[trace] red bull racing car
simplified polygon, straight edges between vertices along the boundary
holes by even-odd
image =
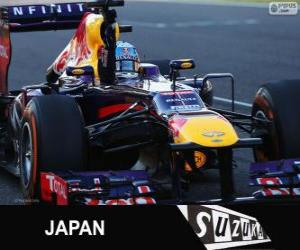
[[[38,0],[21,5],[15,1],[5,1],[0,11],[0,146],[1,166],[20,177],[22,189],[27,203],[77,204],[96,205],[122,205],[168,203],[175,204],[185,203],[184,194],[191,173],[210,168],[218,168],[220,173],[221,195],[220,202],[235,202],[233,174],[233,150],[237,148],[253,148],[255,162],[250,167],[250,184],[261,186],[251,199],[256,201],[268,197],[282,197],[295,200],[299,194],[300,155],[299,138],[300,113],[295,110],[300,82],[296,80],[273,82],[263,85],[258,91],[253,104],[252,115],[234,112],[234,77],[230,74],[209,74],[204,76],[196,75],[190,78],[180,77],[180,71],[195,68],[194,59],[140,61],[136,48],[131,44],[121,41],[120,37],[123,32],[131,32],[132,27],[118,24],[116,10],[111,8],[125,5],[123,0],[83,1],[79,3],[62,3],[56,0],[50,2]],[[25,86],[20,90],[9,90],[7,76],[12,53],[10,37],[10,32],[25,32],[70,29],[76,28],[75,32],[69,43],[48,69],[46,83]],[[212,82],[216,78],[222,79],[229,78],[232,84],[232,111],[213,108]],[[240,131],[246,132],[248,137],[242,137]]]

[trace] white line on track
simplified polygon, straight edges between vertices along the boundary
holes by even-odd
[[[129,2],[137,2],[141,3],[145,2],[162,3],[168,3],[173,4],[171,3],[182,4],[192,4],[203,5],[216,6],[235,7],[255,8],[267,8],[269,7],[268,4],[262,3],[250,3],[252,2],[247,3],[243,3],[231,1],[227,1],[209,0],[126,0]],[[269,1],[272,2],[271,0]]]
[[[214,97],[214,100],[225,103],[231,104],[232,102],[232,100],[230,99],[218,97]],[[249,108],[250,108],[253,106],[249,103],[239,101],[235,101],[235,105],[241,106]]]
[[[259,20],[255,19],[247,19],[243,20],[225,20],[223,21],[207,20],[191,21],[183,22],[169,23],[171,24],[156,22],[147,22],[135,21],[125,20],[122,22],[132,25],[136,27],[155,28],[159,29],[163,29],[172,27],[177,28],[200,27],[222,26],[228,26],[249,25],[255,25],[259,24]]]

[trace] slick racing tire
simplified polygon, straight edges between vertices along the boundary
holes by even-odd
[[[65,96],[53,95],[36,97],[29,102],[24,112],[19,139],[20,178],[24,197],[27,204],[39,203],[40,194],[40,172],[59,171],[82,171],[85,165],[86,151],[85,152],[86,142],[86,137],[84,129],[84,124],[82,116],[77,104],[73,98]]]
[[[144,63],[148,63],[156,65],[159,67],[161,75],[166,76],[164,75],[169,75],[170,73],[170,60],[166,59],[162,60],[147,60],[142,62]]]
[[[264,85],[259,89],[255,97],[252,110],[252,116],[265,119],[266,118],[272,122],[268,127],[259,127],[257,123],[254,122],[253,137],[261,137],[263,140],[263,146],[257,146],[254,150],[254,155],[257,162],[300,157],[300,111],[299,107],[300,87],[300,80],[284,80],[286,81],[271,82]]]

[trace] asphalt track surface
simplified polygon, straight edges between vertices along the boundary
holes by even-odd
[[[300,78],[300,15],[287,17],[281,16],[269,16],[267,8],[222,6],[191,4],[150,3],[128,3],[126,8],[119,10],[121,23],[134,25],[134,32],[130,34],[124,34],[121,39],[134,43],[138,49],[141,57],[146,59],[187,58],[195,58],[198,69],[191,73],[199,73],[228,72],[233,73],[236,78],[236,99],[242,102],[251,103],[254,95],[259,86],[263,83],[271,80]],[[28,84],[34,84],[44,81],[46,69],[70,39],[73,31],[64,31],[60,32],[51,32],[19,34],[13,34],[13,59],[10,74],[10,89],[16,89]],[[242,149],[234,153],[237,166],[234,170],[237,196],[249,196],[253,190],[247,186],[249,164],[253,161],[251,151]],[[19,204],[21,197],[18,179],[0,169],[0,204]],[[191,188],[189,197],[201,199],[214,198],[218,197],[218,173],[215,169],[206,172],[201,182]],[[229,98],[230,89],[228,83],[218,81],[214,83],[215,95],[224,98]],[[250,112],[249,108],[241,106],[237,110],[244,112]],[[218,107],[229,107],[225,103],[215,102]]]

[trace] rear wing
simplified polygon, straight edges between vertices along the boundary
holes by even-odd
[[[124,0],[109,0],[111,1],[101,0],[92,1],[84,0],[79,1],[70,0],[66,3],[62,0],[40,1],[42,0],[16,0],[10,1],[6,0],[0,2],[2,10],[1,12],[5,12],[8,20],[11,32],[39,31],[73,29],[77,28],[84,14],[88,12],[99,12],[99,8],[103,8],[107,4],[111,7],[124,6]],[[124,32],[129,31],[127,27],[120,30]]]
[[[76,29],[80,23],[83,16],[87,13],[98,13],[100,8],[111,7],[124,6],[124,0],[112,0],[108,1],[104,0],[91,1],[83,0],[79,2],[78,1],[70,0],[66,3],[62,0],[1,0],[0,5],[0,96],[7,95],[8,93],[8,84],[7,80],[9,67],[11,58],[11,45],[10,32],[27,32],[40,31],[57,30]],[[132,32],[132,27],[130,26],[120,26],[120,32]]]
[[[91,12],[91,10],[88,10],[84,3],[66,3],[64,4],[38,5],[14,6],[7,7],[8,17],[11,32],[39,31],[49,30],[53,30],[72,29],[77,27],[83,15],[87,12]]]

